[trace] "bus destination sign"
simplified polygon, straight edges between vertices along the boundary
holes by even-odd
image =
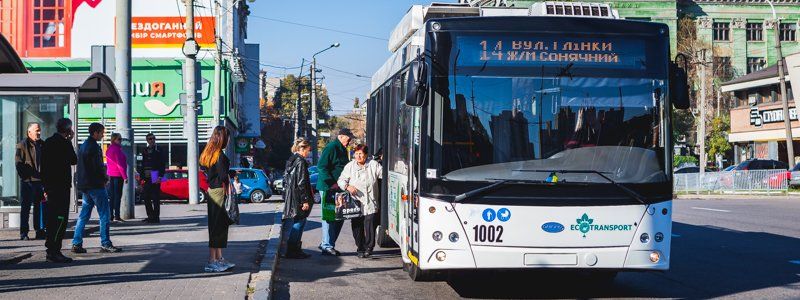
[[[462,36],[458,38],[459,58],[459,64],[478,65],[494,65],[507,66],[536,64],[543,65],[565,65],[571,63],[577,65],[609,68],[644,69],[646,60],[644,45],[643,41],[617,38],[540,38],[525,36],[500,38],[483,36]]]

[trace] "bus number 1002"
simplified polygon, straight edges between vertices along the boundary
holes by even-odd
[[[503,226],[485,225],[477,225],[473,227],[474,233],[474,240],[477,242],[493,242],[502,243]]]

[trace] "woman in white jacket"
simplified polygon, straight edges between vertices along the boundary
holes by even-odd
[[[354,159],[345,166],[337,182],[338,186],[349,192],[354,199],[360,201],[362,205],[362,211],[364,216],[351,219],[352,230],[356,244],[359,258],[366,258],[370,256],[375,245],[375,221],[378,205],[377,200],[379,196],[379,188],[377,184],[377,180],[382,178],[382,166],[377,162],[373,160],[367,160],[367,145],[360,144],[355,147],[354,155]]]

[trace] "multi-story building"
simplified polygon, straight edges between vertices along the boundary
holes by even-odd
[[[183,66],[185,59],[181,49],[185,36],[185,13],[183,2],[156,0],[132,0],[132,30],[131,95],[134,136],[137,147],[145,146],[145,135],[150,132],[157,135],[159,144],[168,151],[170,166],[186,166],[186,139],[184,135],[184,115],[179,96],[185,92],[183,86]],[[195,6],[195,25],[196,39],[202,48],[198,58],[201,79],[197,84],[202,111],[198,113],[198,134],[201,147],[210,134],[210,129],[219,124],[224,125],[237,135],[247,137],[258,137],[258,110],[248,109],[247,105],[253,102],[258,106],[258,45],[245,44],[248,7],[246,0],[218,0],[209,2],[220,6],[216,11],[212,5]],[[32,72],[90,72],[91,47],[97,45],[113,45],[115,41],[116,0],[68,0],[50,1],[0,0],[0,30],[22,58],[27,69]],[[115,105],[98,105],[82,104],[78,108],[78,132],[80,141],[87,136],[86,128],[90,122],[103,122],[112,133],[115,129]],[[215,35],[219,36],[223,56],[221,78],[216,78],[214,70],[216,43]],[[235,164],[238,160],[232,142],[229,151]],[[220,87],[219,102],[214,95],[216,82]],[[255,119],[245,112],[256,112]]]

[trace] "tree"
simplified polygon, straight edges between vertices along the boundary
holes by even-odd
[[[711,162],[717,154],[724,154],[732,149],[731,145],[728,141],[727,134],[730,128],[730,119],[728,115],[721,115],[721,116],[713,118],[710,122],[708,138],[707,139],[708,157]]]
[[[695,118],[690,111],[686,110],[673,110],[672,120],[673,142],[679,142],[685,138],[689,141],[691,134],[695,129]]]

